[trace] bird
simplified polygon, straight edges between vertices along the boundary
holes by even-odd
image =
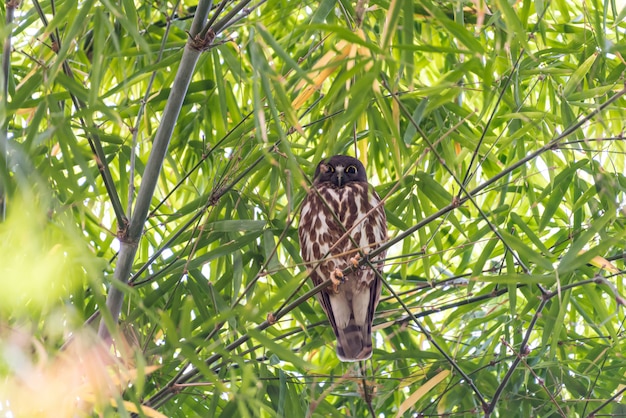
[[[359,263],[360,257],[366,257],[387,241],[387,225],[385,211],[380,198],[368,181],[364,165],[358,159],[344,155],[336,155],[320,161],[316,168],[313,182],[302,204],[298,231],[301,254],[314,286],[331,279],[332,285],[325,288],[316,295],[327,317],[336,337],[336,354],[342,362],[353,362],[369,359],[372,354],[372,326],[382,287],[381,275],[386,251],[380,252],[367,263]],[[351,271],[345,275],[341,272],[351,266]]]

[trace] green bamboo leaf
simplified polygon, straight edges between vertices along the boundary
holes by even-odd
[[[428,103],[428,98],[420,101],[418,105],[415,109],[412,115],[412,120],[419,126],[424,116],[424,113]],[[407,127],[407,128],[403,137],[404,143],[408,145],[414,141],[414,138],[417,132],[417,128],[410,122]]]
[[[319,24],[324,22],[328,16],[333,10],[337,1],[335,0],[323,0],[319,2],[319,3],[315,12],[311,18],[311,22],[314,24]]]
[[[607,213],[600,218],[595,219],[590,222],[588,229],[578,236],[571,245],[567,252],[561,259],[558,268],[559,274],[563,274],[572,271],[588,262],[597,255],[602,255],[607,246],[611,246],[610,240],[604,240],[597,245],[595,245],[588,251],[582,252],[583,248],[593,242],[596,235],[606,224],[614,219],[614,214]]]
[[[78,7],[76,3],[71,1],[63,2],[63,8],[59,10],[50,23],[47,29],[51,31],[58,26],[69,23],[69,27],[64,30],[64,38],[57,53],[57,57],[50,69],[50,73],[56,76],[73,45],[72,40],[76,39],[79,33],[82,29],[85,21],[94,4],[94,0],[86,0]],[[53,81],[55,77],[50,77],[45,81]]]
[[[105,36],[106,20],[107,18],[101,10],[97,9],[94,18],[94,28],[92,32],[92,63],[90,77],[90,86],[88,104],[92,105],[98,102],[98,98],[100,91],[103,77],[106,72],[106,63],[108,59],[105,54]]]
[[[613,322],[606,320],[615,314],[608,312],[605,300],[603,300],[595,289],[591,290],[584,295],[589,299],[589,305],[592,310],[594,319],[594,323],[606,330],[607,333],[613,338],[618,338]]]
[[[393,35],[395,35],[397,26],[399,21],[400,14],[402,10],[402,0],[390,0],[389,7],[385,15],[385,21],[382,30],[382,37],[381,48],[386,50],[389,46]]]
[[[596,46],[599,51],[605,52],[606,47],[605,34],[608,29],[607,27],[606,16],[603,12],[603,9],[611,6],[604,2],[601,3],[597,0],[592,0],[592,7],[588,10],[591,22],[593,26],[596,36],[594,40]],[[612,8],[615,9],[615,6]]]
[[[501,236],[502,236],[507,244],[514,251],[523,259],[534,263],[545,270],[550,271],[554,270],[551,260],[545,256],[526,245],[520,238],[505,231],[500,231]]]
[[[220,220],[222,221],[211,222],[205,225],[205,230],[217,232],[251,231],[262,231],[266,225],[266,221],[256,220]]]
[[[474,265],[472,271],[472,276],[477,276],[481,275],[488,260],[492,258],[492,254],[495,248],[499,241],[495,239],[490,239],[487,243],[482,251],[481,250],[480,256]],[[488,230],[485,228],[485,232]]]
[[[226,244],[199,256],[188,263],[188,268],[200,268],[202,264],[220,257],[242,249],[242,248],[251,243],[262,234],[262,231],[255,231],[243,235],[239,238],[230,241]],[[202,239],[199,243],[205,243]]]
[[[132,32],[139,34],[139,26],[138,28],[139,19],[137,13],[137,9],[134,4],[132,0],[123,0],[122,2],[124,10],[124,14],[127,18],[128,25],[132,28]]]
[[[548,200],[545,204],[545,209],[540,222],[539,229],[542,232],[552,220],[554,215],[557,211],[562,203],[565,195],[579,167],[583,165],[587,161],[583,161],[569,166],[556,176],[550,188],[545,190],[550,194]]]
[[[526,284],[553,284],[556,280],[556,276],[553,274],[544,275],[534,274],[527,274],[506,273],[492,276],[484,276],[486,275],[472,277],[471,280],[478,282],[485,282],[503,284],[511,285]]]
[[[447,17],[442,11],[440,7],[435,5],[429,1],[420,1],[421,5],[431,14],[440,25],[454,36],[472,52],[478,54],[482,54],[484,51],[482,44],[463,26]]]
[[[566,389],[572,393],[576,394],[576,396],[582,397],[586,396],[589,392],[589,387],[585,384],[585,380],[584,376],[572,376],[566,375],[568,376],[563,376],[563,379]]]
[[[121,26],[131,37],[137,46],[141,51],[149,56],[151,55],[151,49],[145,38],[140,34],[138,24],[136,13],[123,13],[121,9],[117,4],[113,4],[108,0],[101,0],[101,2],[106,8],[109,13],[114,16]],[[129,7],[132,3],[128,3]]]
[[[418,186],[421,192],[425,194],[434,205],[438,208],[444,207],[452,203],[453,196],[443,187],[429,175],[423,172],[418,172],[417,175]]]
[[[210,292],[210,287],[206,280],[198,269],[194,269],[188,272],[190,279],[187,284],[189,289],[189,293],[196,303],[194,309],[198,311],[201,318],[211,318],[217,311],[215,305],[209,298]]]
[[[596,59],[598,54],[595,53],[591,55],[575,69],[569,78],[564,88],[563,92],[563,96],[569,101],[571,101],[571,95],[583,85],[583,80],[591,68],[594,63]]]
[[[35,73],[33,76],[24,81],[15,92],[12,97],[12,101],[8,104],[7,108],[11,110],[15,110],[20,109],[26,107],[33,107],[37,106],[37,102],[26,101],[34,95],[38,86],[40,86],[43,80],[43,74]]]
[[[274,233],[270,230],[266,230],[264,233],[264,241],[263,239],[265,257],[267,264],[267,270],[271,271],[275,271],[279,270],[283,267],[277,257],[276,250],[276,245],[274,239]]]
[[[294,71],[299,75],[301,79],[305,80],[309,83],[314,83],[309,77],[307,73],[300,66],[280,45],[278,41],[271,36],[266,29],[261,25],[257,25],[257,29],[261,35],[263,39],[267,42],[287,66],[289,68]]]
[[[279,357],[283,361],[287,361],[299,367],[306,368],[311,366],[299,356],[292,351],[275,342],[273,339],[268,337],[264,332],[251,329],[248,332],[250,336],[260,342],[266,350],[271,352]]]
[[[571,295],[571,291],[566,291],[559,295],[559,300],[551,304],[549,308],[545,313],[544,330],[542,334],[542,345],[550,344],[551,353],[554,355],[559,343],[563,337],[561,333],[563,326],[567,309]]]
[[[527,38],[528,36],[525,29],[516,12],[507,0],[497,0],[496,3],[498,8],[504,16],[504,19],[509,29],[508,34],[509,41],[518,42],[525,48],[527,47]]]
[[[600,86],[602,87],[591,88],[585,89],[578,91],[573,92],[567,96],[568,100],[572,102],[583,102],[586,100],[603,96],[611,92],[614,88],[611,86]]]
[[[355,31],[345,27],[346,26],[323,24],[310,24],[306,29],[310,31],[315,30],[327,33],[331,33],[335,36],[337,40],[344,40],[350,43],[362,46],[371,51],[371,53],[384,53],[378,43],[374,42],[366,37],[364,38],[358,35]]]
[[[515,212],[510,212],[511,221],[521,229],[531,241],[545,256],[549,257],[553,256],[548,248],[544,244],[543,242],[535,233],[523,219]]]
[[[402,1],[403,15],[403,22],[402,26],[403,44],[410,45],[414,38],[414,3],[411,1]],[[414,72],[415,67],[414,62],[414,50],[411,48],[407,48],[403,50],[402,57],[402,64],[406,73],[406,77],[409,81],[414,79]]]
[[[622,7],[622,9],[619,14],[615,19],[616,22],[620,22],[626,19],[626,7]]]
[[[498,116],[498,119],[504,120],[519,119],[525,122],[535,121],[539,120],[548,119],[555,121],[557,118],[557,116],[549,113],[541,112],[525,111],[527,112],[517,112],[504,114]]]

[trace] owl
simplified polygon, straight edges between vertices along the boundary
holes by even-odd
[[[368,183],[364,166],[359,160],[348,156],[337,155],[321,161],[316,168],[313,184],[302,205],[299,227],[299,238],[302,257],[315,286],[329,279],[334,283],[316,295],[327,316],[337,341],[336,351],[340,360],[347,362],[369,359],[372,353],[372,324],[381,293],[381,280],[369,265],[362,266],[344,276],[341,271],[351,266],[357,267],[360,254],[366,255],[382,245],[387,239],[386,215],[378,195]],[[381,273],[385,253],[381,252],[370,262]]]

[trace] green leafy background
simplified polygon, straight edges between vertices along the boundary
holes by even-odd
[[[62,358],[78,334],[94,341],[101,316],[115,337],[115,361],[132,371],[129,380],[98,403],[85,402],[84,415],[211,416],[559,416],[626,415],[622,399],[626,370],[623,320],[626,166],[624,158],[626,9],[620,1],[420,2],[402,1],[227,1],[208,4],[207,39],[186,92],[172,87],[185,62],[182,54],[192,36],[193,1],[64,1],[24,3],[0,33],[13,43],[9,61],[3,60],[8,87],[0,111],[3,129],[1,174],[4,221],[0,226],[0,333],[3,410],[20,415],[18,397],[28,370],[45,370]],[[298,212],[318,160],[341,152],[363,160],[371,182],[385,199],[390,239],[383,294],[375,322],[375,348],[372,360],[359,364],[339,363],[334,351],[334,337],[314,296],[300,256],[297,235]],[[167,105],[176,94],[185,96],[150,201],[149,212],[126,285],[114,278],[126,218],[131,219],[153,145]],[[104,307],[114,288],[124,295],[119,326]],[[35,402],[20,416],[48,415]],[[109,173],[99,170],[97,154],[105,157]],[[66,364],[81,365],[78,355]]]

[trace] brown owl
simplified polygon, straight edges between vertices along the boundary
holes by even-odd
[[[309,191],[302,206],[299,229],[301,253],[315,286],[330,279],[334,284],[317,294],[318,299],[328,318],[337,339],[337,355],[341,361],[356,361],[368,359],[372,353],[372,323],[381,292],[381,282],[370,266],[364,266],[344,276],[340,271],[357,264],[359,253],[367,254],[382,245],[387,239],[386,216],[379,197],[368,183],[364,166],[359,160],[348,156],[337,155],[321,161],[316,169],[313,186]],[[384,251],[371,261],[381,273],[385,255]]]

